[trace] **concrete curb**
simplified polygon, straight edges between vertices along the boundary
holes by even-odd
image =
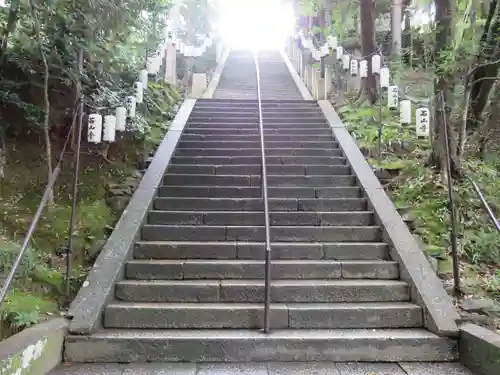
[[[1,342],[0,343],[0,374],[39,375],[50,373],[53,369],[60,365],[62,358],[64,338],[66,334],[69,321],[60,317],[46,322],[41,323],[26,329],[19,333]]]
[[[68,315],[72,318],[69,329],[72,334],[89,335],[101,325],[101,316],[104,305],[114,297],[114,286],[117,281],[123,278],[123,270],[125,262],[130,258],[135,241],[140,233],[141,227],[146,217],[171,158],[196,101],[195,99],[186,99],[179,110],[171,126],[159,147],[154,158],[112,233],[74,301],[71,305]]]
[[[204,99],[208,99],[213,98],[213,96],[218,86],[221,76],[223,70],[228,59],[230,53],[230,49],[228,47],[224,53],[222,58],[213,74],[210,82],[207,88],[203,94],[202,97]]]
[[[474,324],[465,324],[460,327],[459,349],[460,355],[460,361],[478,375],[496,375],[500,374],[500,336],[494,332]]]

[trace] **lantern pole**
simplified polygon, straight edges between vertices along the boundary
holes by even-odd
[[[66,265],[65,288],[65,296],[69,301],[70,291],[70,286],[71,270],[73,250],[73,233],[76,220],[78,185],[79,181],[80,157],[82,133],[84,104],[81,80],[81,76],[83,71],[83,48],[80,48],[78,55],[78,80],[77,84],[78,116],[76,130],[76,146],[73,163],[74,164],[73,173],[72,199],[71,214],[68,229],[68,242],[66,250]]]

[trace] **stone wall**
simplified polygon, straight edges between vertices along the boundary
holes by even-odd
[[[0,343],[0,375],[45,375],[61,364],[64,338],[67,331],[68,321],[61,318],[59,318],[38,324],[19,333],[1,342]]]
[[[460,351],[460,361],[478,375],[496,375],[500,374],[500,335],[492,331],[474,324],[465,324],[460,327],[459,349]]]

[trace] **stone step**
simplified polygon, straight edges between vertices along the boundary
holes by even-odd
[[[126,266],[126,278],[139,280],[212,279],[264,279],[265,264],[263,260],[213,260],[207,259],[203,260],[150,260],[136,259],[128,262]],[[342,278],[351,279],[385,279],[390,280],[399,278],[399,267],[397,262],[381,260],[359,261],[305,260],[272,260],[272,279],[338,279]]]
[[[148,219],[148,224],[165,225],[173,225],[177,224],[186,225],[225,225],[263,226],[265,222],[264,212],[233,211],[166,211],[153,210],[149,212]],[[365,211],[357,211],[359,212],[347,211],[343,212],[336,211],[332,212],[270,212],[270,222],[271,226],[289,226],[296,225],[319,226],[339,226],[343,225],[352,226],[359,225],[366,226],[374,224],[374,217],[373,212]]]
[[[198,113],[229,113],[237,112],[250,113],[254,113],[258,110],[258,106],[256,103],[255,105],[243,106],[199,106],[195,105],[193,112]],[[262,106],[263,113],[299,113],[303,112],[308,113],[313,113],[317,115],[320,111],[318,106],[304,106],[286,105],[288,106],[276,107],[270,107]]]
[[[167,174],[163,180],[163,184],[167,186],[208,186],[212,187],[221,186],[233,186],[260,187],[261,183],[260,176],[245,176],[223,175],[198,175],[176,174]],[[340,175],[334,176],[298,176],[276,175],[267,175],[268,188],[275,187],[312,187],[316,188],[336,186],[341,187],[350,187],[355,185],[356,181],[356,176],[344,176]]]
[[[115,296],[118,300],[142,302],[264,302],[264,280],[259,280],[126,280],[117,282],[115,290]],[[271,284],[271,298],[274,303],[283,302],[316,302],[320,303],[355,302],[397,302],[409,300],[409,288],[405,282],[394,280],[351,280],[347,279],[327,280],[273,280]]]
[[[301,118],[295,117],[295,114],[289,114],[288,117],[277,117],[263,116],[263,121],[266,122],[268,121],[274,124],[286,124],[291,122],[301,124],[304,126],[321,123],[322,124],[326,124],[326,120],[323,115],[317,116],[309,116]],[[254,118],[240,117],[230,116],[216,115],[209,117],[202,115],[190,115],[188,122],[191,123],[195,123],[200,122],[212,124],[215,123],[251,123],[252,120],[256,120],[257,116]]]
[[[257,121],[249,121],[245,123],[243,122],[239,123],[223,121],[205,122],[201,120],[190,120],[186,126],[186,129],[225,128],[233,129],[234,128],[257,130],[259,130],[258,123]],[[325,130],[330,130],[329,126],[326,122],[326,120],[322,121],[310,121],[306,124],[297,122],[293,120],[289,120],[283,123],[276,123],[276,122],[267,120],[264,124],[264,128],[270,131],[291,129],[296,130],[307,128],[321,128]]]
[[[180,242],[152,241],[137,241],[134,248],[134,258],[141,259],[237,259],[260,260],[264,259],[265,253],[265,243],[247,242],[214,242],[184,241]],[[297,243],[289,242],[283,243],[273,242],[272,247],[272,259],[281,260],[317,260],[321,259],[334,260],[372,260],[389,259],[389,249],[387,244],[379,242],[369,242],[351,243],[347,242],[303,243]]]
[[[217,141],[221,142],[224,141],[232,142],[236,141],[241,142],[260,142],[260,133],[250,135],[246,134],[235,135],[225,134],[194,134],[184,133],[181,138],[181,141]],[[265,141],[283,141],[306,142],[325,142],[334,143],[333,136],[330,134],[326,135],[288,134],[265,134],[264,137]],[[338,147],[338,143],[335,141],[336,147]]]
[[[210,198],[176,197],[159,197],[154,200],[154,210],[161,210],[186,211],[196,211],[200,210],[211,211],[263,211],[263,201],[259,198]],[[366,211],[366,200],[362,198],[268,198],[269,208],[272,211],[319,211]]]
[[[197,149],[201,148],[208,149],[228,149],[249,148],[256,147],[260,148],[260,141],[215,141],[190,141],[180,140],[178,144],[178,149]],[[290,148],[313,149],[317,148],[320,149],[338,149],[338,143],[331,141],[316,142],[312,141],[303,141],[299,140],[295,141],[273,141],[265,140],[265,148]]]
[[[232,149],[226,148],[218,149],[202,148],[204,147],[196,149],[192,148],[188,149],[176,149],[175,156],[192,156],[196,157],[211,156],[261,156],[261,147],[247,148],[238,148]],[[334,156],[338,157],[343,156],[341,149],[329,148],[325,149],[315,148],[310,149],[302,148],[266,148],[265,152],[267,156]]]
[[[350,329],[328,330],[318,329],[304,330],[276,330],[267,335],[255,330],[117,330],[110,329],[101,331],[88,336],[70,335],[65,340],[65,362],[95,362],[99,363],[116,362],[124,363],[135,362],[263,362],[274,361],[293,362],[328,361],[341,362],[356,361],[360,362],[443,361],[453,361],[458,359],[458,347],[456,341],[438,336],[425,329]]]
[[[203,99],[197,100],[195,107],[197,109],[204,108],[215,109],[219,109],[227,107],[233,108],[256,107],[258,106],[258,102],[256,99],[246,100],[218,99],[213,98],[211,99]],[[265,100],[261,100],[261,107],[264,108],[319,108],[317,101],[293,100],[279,99],[281,100]]]
[[[219,198],[236,197],[261,198],[261,191],[260,187],[223,186],[160,186],[158,193],[158,197],[208,197]],[[361,195],[361,189],[358,187],[325,187],[321,188],[307,187],[268,187],[268,194],[270,198],[359,198]]]
[[[240,175],[245,176],[254,175],[261,176],[261,164],[249,165],[250,164],[237,165],[204,165],[182,164],[170,164],[167,169],[167,173],[180,174],[205,175]],[[351,174],[351,170],[350,166],[344,165],[298,165],[266,164],[266,170],[268,175],[303,175],[310,176],[317,175],[321,176],[332,175],[347,175]]]
[[[259,169],[262,158],[259,156],[219,156],[191,157],[184,157],[176,156],[171,159],[171,165],[180,164],[209,165],[215,165],[219,166],[226,165],[259,165]],[[303,166],[310,165],[327,166],[342,165],[346,165],[346,159],[342,157],[300,156],[266,156],[266,165],[299,165]]]
[[[219,118],[223,119],[228,118],[258,118],[258,109],[250,110],[242,110],[228,109],[223,111],[203,110],[196,109],[191,112],[190,118]],[[318,109],[302,110],[295,110],[293,111],[285,109],[281,110],[274,109],[276,110],[265,110],[262,114],[263,118],[276,118],[289,117],[292,113],[294,118],[298,119],[307,118],[320,118]]]
[[[183,134],[216,135],[260,135],[258,127],[251,129],[243,129],[236,126],[233,128],[218,128],[214,127],[196,128],[192,128],[186,127]],[[332,136],[332,132],[325,127],[313,128],[311,127],[294,129],[274,128],[268,128],[266,124],[264,131],[264,135],[294,135],[298,136],[303,135]]]
[[[95,333],[90,336],[70,335],[65,340],[65,361],[70,362],[124,363],[135,362],[266,362],[271,361],[294,362],[326,361],[341,362],[388,362],[419,361],[428,362],[453,361],[458,359],[458,347],[456,341],[438,336],[424,329],[341,329],[337,330],[311,329],[302,329],[276,330],[267,335],[255,330],[120,330],[108,329]]]
[[[145,224],[142,229],[142,240],[147,241],[252,241],[254,242],[265,241],[265,226],[210,226],[170,225],[157,225]],[[276,226],[271,229],[270,233],[271,241],[282,242],[324,242],[328,241],[345,242],[380,242],[382,233],[379,226],[330,226],[326,227],[314,226]]]
[[[257,105],[258,103],[257,99],[249,100],[243,100],[225,99],[206,98],[197,100],[196,104],[196,108],[206,106],[213,107],[229,105],[235,107],[253,105]],[[279,100],[261,100],[261,105],[271,107],[284,107],[288,106],[299,107],[312,107],[319,108],[318,104],[316,100],[311,100],[295,99],[283,98]],[[239,71],[241,68],[240,62],[237,66]],[[251,55],[250,57],[252,60],[253,58]],[[251,62],[253,65],[253,60]]]
[[[104,312],[104,328],[152,329],[258,329],[262,327],[264,315],[264,308],[263,304],[241,303],[129,303],[124,302],[108,304]],[[343,303],[275,304],[271,304],[271,326],[275,329],[327,329],[366,328],[409,328],[422,326],[422,310],[419,306],[409,303],[387,302],[389,303]]]

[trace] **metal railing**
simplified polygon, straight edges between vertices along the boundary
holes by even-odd
[[[268,196],[267,176],[266,165],[265,150],[264,135],[261,92],[260,81],[260,74],[257,53],[254,53],[254,57],[256,72],[258,115],[260,139],[261,153],[261,198],[264,204],[265,226],[265,284],[264,329],[264,333],[270,333],[270,313],[271,291],[271,249],[270,226],[270,220]]]
[[[45,209],[53,193],[53,190],[62,168],[62,164],[74,130],[79,133],[77,135],[78,143],[77,148],[79,153],[81,138],[83,102],[80,100],[77,104],[77,110],[63,147],[61,151],[56,165],[53,170],[45,189],[41,200],[39,204],[25,236],[18,254],[10,271],[6,278],[0,291],[0,306],[2,305],[14,280],[30,242]],[[65,283],[66,297],[69,297],[70,273],[71,268],[72,235],[74,224],[74,219],[76,208],[76,198],[75,191],[73,191],[73,197],[71,218],[68,230],[69,245],[66,249],[67,262],[66,267]],[[77,121],[76,114],[80,114]]]
[[[487,213],[491,221],[494,225],[497,231],[500,232],[500,224],[491,207],[486,200],[478,185],[476,183],[472,178],[468,177],[468,179],[471,183],[474,189],[477,194],[481,204]]]

